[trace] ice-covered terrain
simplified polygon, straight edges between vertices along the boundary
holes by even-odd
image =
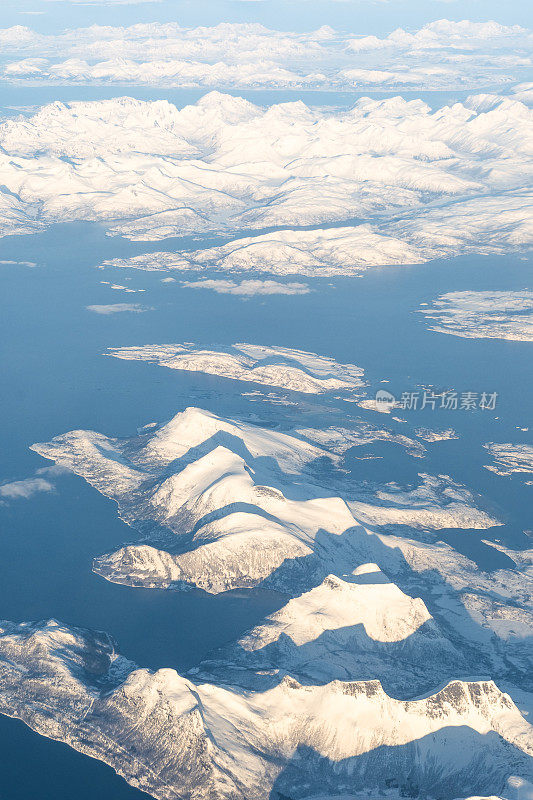
[[[80,475],[101,492],[117,501],[121,518],[139,533],[138,540],[94,560],[94,570],[108,580],[135,586],[182,589],[195,586],[212,593],[250,586],[270,587],[292,595],[311,590],[331,574],[350,582],[353,571],[365,564],[375,564],[410,597],[422,597],[437,622],[462,649],[476,647],[477,665],[494,675],[528,674],[531,653],[526,634],[533,621],[530,582],[520,570],[505,568],[483,574],[474,563],[429,532],[441,529],[485,529],[500,523],[478,508],[471,493],[445,476],[423,476],[419,487],[406,491],[392,483],[373,493],[347,481],[338,455],[299,436],[220,417],[191,407],[166,424],[132,439],[117,440],[89,431],[75,431],[34,446],[33,450]]]
[[[533,341],[533,292],[525,289],[521,291],[465,291],[448,293],[434,301],[432,306],[421,311],[432,323],[429,329],[466,338],[492,338],[519,341]]]
[[[533,446],[525,443],[521,444],[501,443],[489,443],[484,445],[494,460],[494,464],[486,466],[487,469],[500,475],[506,476],[516,473],[530,473],[533,477]]]
[[[350,508],[359,521],[369,525],[408,525],[414,529],[471,528],[485,528],[498,524],[493,518],[477,509],[472,494],[464,487],[457,484],[447,475],[432,476],[420,472],[421,484],[411,491],[402,491],[400,487],[392,482],[376,492],[372,503],[351,499],[347,501]]]
[[[343,454],[350,448],[380,441],[392,442],[403,446],[410,455],[417,457],[425,457],[426,447],[414,439],[402,434],[395,434],[388,430],[378,428],[364,421],[358,421],[357,426],[351,427],[303,428],[297,429],[295,433],[314,442],[336,454]]]
[[[421,439],[429,443],[459,438],[457,434],[453,429],[437,430],[433,430],[425,428],[418,428],[416,431],[416,436]]]
[[[363,369],[353,364],[340,364],[330,357],[288,348],[238,343],[224,350],[201,350],[190,344],[147,345],[138,347],[109,348],[108,354],[119,359],[145,361],[172,369],[206,373],[230,379],[283,388],[294,391],[314,394],[342,390],[360,390],[365,385]]]
[[[0,30],[3,58],[0,73],[4,80],[56,83],[125,83],[185,87],[284,88],[300,89],[407,88],[465,88],[506,83],[521,75],[531,63],[531,32],[519,26],[507,26],[492,22],[453,22],[442,18],[412,32],[398,28],[382,38],[337,31],[326,25],[309,32],[276,31],[257,24],[238,24],[224,23],[211,27],[186,28],[174,23],[137,24],[128,27],[94,26],[44,35],[22,26]]]
[[[396,700],[385,692],[378,680],[335,682],[306,687],[287,675],[266,691],[253,691],[192,681],[167,668],[154,673],[138,668],[118,655],[108,637],[50,622],[40,625],[4,623],[0,633],[0,708],[3,713],[19,717],[45,736],[67,742],[74,748],[107,762],[130,782],[158,798],[216,798],[260,800],[288,797],[298,800],[324,793],[338,795],[339,790],[435,797],[453,799],[460,785],[464,794],[502,794],[511,775],[530,782],[532,775],[533,731],[510,698],[491,681],[452,681],[440,690],[410,701]],[[418,607],[419,618],[424,618],[423,606]]]
[[[9,119],[0,125],[0,179],[7,209],[4,232],[26,231],[58,221],[99,220],[113,233],[142,241],[209,232],[238,238],[214,247],[168,253],[154,253],[110,263],[146,269],[214,269],[312,275],[354,274],[371,265],[405,264],[466,253],[498,253],[525,248],[533,238],[527,186],[531,168],[531,111],[518,99],[484,94],[433,111],[420,100],[361,98],[349,111],[331,111],[308,107],[301,102],[277,104],[265,109],[239,98],[213,92],[181,110],[165,101],[147,102],[127,98],[46,106],[32,116]],[[297,226],[315,226],[315,230],[293,230]],[[342,227],[322,227],[340,221]],[[253,229],[258,236],[242,236]],[[284,229],[265,233],[268,227]]]
[[[0,186],[0,237],[6,236],[28,234],[38,232],[42,229],[43,225],[38,219],[38,208],[30,202],[29,203],[23,202],[20,198],[8,191],[2,186]]]

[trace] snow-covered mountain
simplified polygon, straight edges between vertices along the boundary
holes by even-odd
[[[423,599],[431,615],[459,648],[473,648],[481,662],[499,675],[517,670],[525,682],[531,658],[527,640],[514,633],[533,619],[531,591],[525,576],[510,568],[482,574],[474,563],[437,538],[415,536],[415,529],[486,528],[499,523],[475,506],[471,493],[444,477],[423,476],[421,485],[406,493],[394,484],[372,496],[358,494],[357,486],[347,482],[338,454],[299,436],[219,417],[193,407],[177,414],[170,422],[131,439],[117,440],[93,432],[75,431],[32,447],[35,451],[82,476],[105,495],[117,500],[120,515],[142,538],[94,560],[94,571],[111,581],[136,586],[182,589],[193,586],[214,593],[243,587],[266,586],[293,596],[317,587],[330,574],[353,583],[353,571],[368,563],[375,564],[410,597]]]
[[[342,579],[334,575],[328,575],[320,585],[293,599],[235,644],[230,645],[204,663],[196,672],[198,676],[224,683],[233,683],[253,688],[275,685],[287,673],[303,684],[320,684],[335,680],[378,680],[395,696],[412,696],[460,674],[471,674],[471,667],[466,656],[458,650],[441,630],[420,598],[411,598],[394,585],[375,564],[364,564],[354,570],[353,574]]]
[[[508,695],[502,693],[492,681],[453,681],[436,693],[409,701],[397,700],[385,693],[379,681],[347,682],[335,681],[319,686],[304,686],[288,676],[264,692],[194,683],[168,668],[154,673],[139,669],[116,654],[107,636],[63,627],[53,621],[39,625],[5,623],[0,633],[0,711],[22,719],[41,733],[106,762],[131,783],[159,798],[206,798],[264,800],[283,797],[301,799],[327,793],[394,790],[414,796],[454,798],[460,784],[465,794],[502,793],[511,774],[532,780],[533,732]]]
[[[24,232],[56,222],[97,219],[113,233],[140,240],[216,232],[236,241],[190,252],[150,254],[110,263],[144,268],[213,269],[325,275],[354,274],[371,265],[406,264],[465,253],[501,253],[526,247],[533,237],[526,211],[531,145],[531,110],[516,98],[479,94],[459,103],[434,110],[420,100],[361,98],[347,111],[326,111],[295,102],[262,108],[240,98],[213,92],[180,110],[166,101],[146,102],[125,97],[104,101],[48,104],[32,116],[9,119],[0,125],[0,178],[8,213],[4,233]],[[331,222],[345,222],[342,228],[322,227]],[[259,236],[242,238],[245,231],[257,231]],[[322,226],[315,230],[292,230],[302,226]],[[270,226],[284,230],[264,233]]]
[[[20,105],[0,107],[0,237],[44,234],[6,243],[8,284],[28,296],[7,320],[13,331],[10,364],[18,397],[25,376],[44,396],[21,403],[36,439],[46,437],[62,408],[76,409],[88,375],[114,392],[134,360],[178,371],[172,374],[147,366],[169,385],[153,409],[177,399],[172,419],[148,423],[128,439],[77,429],[31,446],[44,460],[29,477],[9,476],[0,485],[1,512],[33,503],[19,531],[21,577],[42,571],[37,602],[66,602],[66,618],[94,607],[94,593],[104,590],[103,612],[139,653],[154,640],[144,634],[152,622],[158,650],[133,663],[108,634],[56,621],[0,622],[0,713],[22,720],[33,730],[110,765],[125,780],[159,800],[376,800],[533,799],[533,550],[516,550],[529,534],[504,523],[507,511],[479,494],[481,474],[489,488],[532,483],[533,451],[503,416],[440,416],[402,414],[389,389],[402,392],[400,373],[427,397],[421,369],[430,362],[429,388],[446,385],[461,350],[492,346],[430,334],[443,347],[431,353],[400,317],[418,304],[434,330],[460,337],[515,340],[497,346],[522,350],[532,338],[533,292],[516,291],[520,257],[509,259],[509,275],[486,279],[502,291],[451,291],[478,282],[475,271],[425,267],[427,281],[403,283],[400,267],[461,256],[521,254],[532,244],[533,84],[524,83],[531,60],[532,33],[521,26],[439,20],[412,31],[401,28],[379,37],[331,29],[287,33],[248,23],[186,28],[178,23],[98,26],[41,34],[20,25],[0,30],[0,79]],[[129,540],[65,552],[64,534],[43,552],[30,528],[81,489],[76,475],[86,480],[87,509],[98,492],[113,500]],[[42,343],[46,355],[67,347],[50,375],[35,374],[35,334],[48,326],[48,305],[61,296],[65,313]],[[141,97],[155,94],[139,85],[214,89],[188,105],[113,96],[119,83]],[[460,466],[472,489],[443,472],[474,442],[485,443],[489,474],[477,459]],[[103,391],[90,409],[108,432],[125,405]],[[307,101],[255,103],[235,95],[239,89],[282,89]],[[182,649],[181,634],[211,636],[216,617],[218,648],[201,657]],[[34,96],[106,96],[112,99],[25,106],[27,92]],[[87,256],[67,260],[74,230],[93,243]],[[77,304],[93,342],[69,339]],[[176,312],[158,313],[156,298],[173,291],[179,294]],[[357,294],[329,306],[326,297],[342,282]],[[256,299],[248,303],[192,293],[200,288]],[[144,404],[144,387],[127,416],[135,426]],[[60,530],[84,513],[68,502]],[[61,375],[75,364],[73,390],[65,393]],[[178,303],[206,299],[198,316]],[[23,277],[41,248],[43,268]],[[183,675],[174,670],[176,653],[191,667]],[[86,266],[108,270],[87,283]],[[200,92],[166,91],[179,102]],[[185,405],[198,397],[217,413]],[[26,429],[8,441],[26,448]],[[143,607],[124,622],[135,596]],[[111,342],[101,366],[90,360]],[[189,592],[176,616],[177,591]],[[250,341],[228,344],[231,330]],[[375,267],[379,285],[362,273]],[[53,95],[51,85],[71,86]],[[223,632],[236,627],[236,642]]]
[[[281,276],[300,275],[311,277],[326,277],[358,275],[370,267],[423,263],[433,259],[469,254],[498,254],[529,249],[533,240],[533,229],[529,212],[532,199],[530,191],[517,190],[493,197],[475,198],[462,201],[455,200],[419,210],[409,210],[403,219],[335,228],[316,227],[312,230],[300,230],[288,228],[265,234],[236,239],[224,245],[202,249],[151,253],[126,259],[111,259],[106,265],[158,271],[203,271],[207,269],[228,273],[267,273]],[[287,225],[281,217],[268,222],[272,225]],[[322,220],[312,218],[311,223],[318,225]],[[500,298],[495,294],[496,310]],[[301,224],[297,218],[292,224]]]
[[[129,545],[116,553],[95,560],[96,571],[115,581],[152,586],[191,584],[214,592],[268,581],[280,588],[309,579],[328,568],[348,572],[359,564],[361,544],[373,535],[360,526],[359,519],[371,520],[374,524],[440,527],[489,527],[498,523],[473,505],[473,497],[459,487],[440,489],[439,481],[426,477],[427,485],[411,493],[378,492],[372,504],[355,497],[341,497],[320,484],[324,460],[334,466],[338,455],[299,437],[219,417],[192,407],[176,415],[169,423],[131,440],[114,440],[92,432],[75,431],[32,447],[40,454],[76,471],[105,494],[117,500],[123,520],[149,536],[142,544]]]

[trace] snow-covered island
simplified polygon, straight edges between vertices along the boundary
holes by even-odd
[[[343,390],[357,393],[365,385],[363,369],[353,364],[341,364],[331,358],[304,351],[273,346],[254,345],[246,343],[238,343],[222,350],[202,349],[189,344],[146,345],[138,347],[109,348],[108,354],[118,359],[150,362],[172,369],[204,373],[231,379],[273,387],[280,387],[292,391],[315,394]]]
[[[493,459],[494,463],[486,466],[486,469],[503,476],[508,476],[514,473],[521,473],[530,474],[533,481],[533,445],[523,443],[519,444],[503,443],[493,443],[485,444],[485,447]]]
[[[526,289],[520,291],[465,291],[448,293],[435,300],[432,306],[420,311],[431,321],[430,329],[438,332],[466,338],[491,338],[514,341],[533,341],[533,292]]]

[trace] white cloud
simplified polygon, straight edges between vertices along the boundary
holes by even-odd
[[[101,284],[109,286],[110,289],[115,290],[122,291],[126,293],[141,293],[147,291],[144,289],[140,289],[132,288],[131,286],[127,286],[109,281],[100,281]]]
[[[28,499],[38,493],[47,492],[51,492],[55,490],[55,486],[51,480],[47,479],[63,474],[67,471],[60,465],[55,465],[38,469],[33,477],[28,478],[16,481],[7,482],[0,485],[0,504],[13,500]]]
[[[30,478],[0,485],[0,497],[8,499],[27,499],[39,492],[48,492],[53,491],[53,485],[47,480],[40,478]]]
[[[92,312],[102,315],[108,315],[123,312],[134,312],[138,313],[146,311],[150,309],[139,304],[119,303],[114,304],[109,304],[105,305],[95,304],[86,306],[86,309]]]
[[[6,260],[0,260],[0,265],[11,266],[22,266],[32,268],[37,266],[35,262],[24,261]]]
[[[291,283],[282,283],[272,280],[260,281],[262,280],[244,280],[239,283],[229,280],[211,280],[207,279],[193,282],[183,282],[182,285],[186,288],[211,290],[221,294],[228,294],[244,296],[263,295],[300,295],[309,293],[310,289],[307,284],[295,282]]]

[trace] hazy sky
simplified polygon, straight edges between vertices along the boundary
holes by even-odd
[[[533,28],[533,5],[530,0],[423,0],[154,0],[148,3],[136,0],[37,0],[2,0],[0,11],[0,27],[22,24],[45,32],[91,24],[128,25],[136,22],[173,21],[185,25],[212,25],[223,21],[238,22],[258,22],[275,29],[308,30],[327,23],[333,27],[358,33],[385,33],[399,26],[413,28],[443,17],[454,20],[467,19],[482,21],[493,19],[504,24],[518,24]]]

